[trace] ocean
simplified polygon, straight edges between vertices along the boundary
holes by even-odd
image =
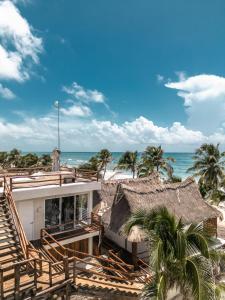
[[[178,176],[184,179],[192,174],[188,173],[187,174],[187,169],[192,166],[193,162],[192,158],[193,154],[194,153],[165,153],[165,157],[172,157],[174,158],[176,162],[171,164],[173,165],[174,171],[174,175]],[[88,161],[92,156],[96,154],[96,152],[62,152],[61,157],[61,162],[69,166],[78,166]],[[122,152],[113,152],[112,154],[113,158],[112,163],[109,164],[108,168],[109,170],[113,170],[118,160],[122,154]],[[45,152],[41,153],[39,152],[36,154],[40,155],[47,152]]]

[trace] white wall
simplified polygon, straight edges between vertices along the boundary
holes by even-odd
[[[79,182],[81,183],[77,183],[65,184],[61,186],[45,186],[33,188],[22,188],[17,190],[13,190],[12,195],[13,193],[13,199],[16,201],[20,201],[33,199],[42,198],[48,198],[61,197],[65,195],[77,194],[82,193],[88,192],[92,192],[95,190],[100,190],[101,188],[101,183],[99,182],[89,182],[85,183],[83,182]]]
[[[119,235],[108,229],[106,229],[105,234],[105,236],[114,242],[122,248],[126,250],[131,253],[132,253],[132,243],[128,241],[126,243],[126,239],[125,236]],[[142,243],[138,243],[138,249],[137,247],[138,256],[139,258],[144,259],[144,261],[148,263],[148,250],[147,242],[140,242]],[[147,255],[147,258],[144,257],[146,257]]]
[[[55,198],[65,196],[77,195],[83,193],[88,193],[88,209],[89,217],[92,210],[93,200],[93,190],[89,191],[90,187],[89,182],[85,190],[83,187],[78,189],[69,189],[67,188],[62,190],[60,189],[48,189],[44,191],[46,196],[43,197],[43,193],[39,193],[37,189],[35,194],[33,190],[30,194],[30,198],[28,198],[27,191],[26,189],[21,195],[21,191],[16,191],[14,197],[15,201],[19,215],[25,231],[26,235],[29,240],[35,240],[40,238],[40,230],[45,227],[45,199]],[[26,199],[26,200],[22,199],[22,195]],[[42,194],[42,197],[39,195]]]

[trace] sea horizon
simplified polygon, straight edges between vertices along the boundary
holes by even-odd
[[[184,179],[191,175],[191,173],[187,173],[187,169],[191,167],[193,163],[193,161],[192,157],[194,153],[192,152],[165,152],[164,156],[167,157],[172,156],[175,160],[174,164],[171,162],[172,167],[173,165],[174,171],[174,175],[180,177]],[[89,152],[91,151],[62,151],[61,154],[61,163],[64,165],[77,167],[82,164],[86,163],[89,159],[97,153],[97,151]],[[115,167],[120,157],[124,152],[122,151],[118,151],[116,152],[111,152],[112,154],[112,162],[108,165],[107,170],[112,171]],[[51,154],[51,152],[47,151],[31,151],[29,152],[34,153],[39,156],[43,154]],[[24,155],[30,151],[21,151]],[[128,174],[129,172],[122,171],[122,173]],[[141,155],[142,151],[138,153]]]

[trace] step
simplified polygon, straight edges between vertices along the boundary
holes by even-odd
[[[2,257],[0,257],[0,264],[3,265],[7,263],[12,262],[16,260],[18,260],[18,254],[17,256],[14,252],[14,254],[9,254]]]
[[[30,299],[29,295],[32,294],[33,294],[34,288],[34,283],[32,279],[28,280],[30,281],[27,280],[26,284],[24,286],[20,287],[20,294],[19,292],[20,298],[18,299],[26,299],[28,297]],[[6,289],[6,292],[4,294],[4,299],[8,299],[11,300],[15,299],[14,292],[14,284],[12,283],[13,284],[9,284],[8,292]]]
[[[16,234],[17,236],[16,230],[15,229],[7,228],[9,227],[5,228],[0,228],[0,236],[4,234]]]
[[[12,246],[13,247],[7,247],[4,249],[0,250],[0,258],[5,257],[7,255],[15,254],[20,255],[18,254],[22,253],[22,250],[18,249],[17,248]]]
[[[7,218],[11,217],[11,213],[8,211],[0,211],[0,218],[3,217],[7,217]]]
[[[15,247],[17,245],[18,245],[20,244],[14,241],[12,242],[6,242],[0,243],[0,255],[2,252],[2,250],[4,250],[8,248]]]
[[[2,243],[7,242],[12,243],[10,242],[15,242],[13,238],[13,235],[9,235],[11,234],[7,235],[4,235],[0,236],[0,248],[2,244]]]
[[[8,226],[11,221],[12,223],[12,219],[13,218],[4,216],[0,218],[0,223],[2,224],[3,223],[7,223]]]

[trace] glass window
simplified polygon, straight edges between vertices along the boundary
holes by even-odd
[[[86,220],[87,218],[87,214],[88,198],[88,194],[83,194],[79,195],[76,195],[76,220]]]
[[[45,227],[57,225],[59,224],[60,216],[60,200],[59,198],[55,198],[53,199],[46,199],[45,202]]]
[[[72,227],[73,227],[72,221],[73,223],[74,219],[74,197],[72,196],[68,196],[70,197],[63,197],[62,200],[62,204],[61,219],[61,223],[64,224],[69,223],[71,224],[67,224],[67,228]]]

